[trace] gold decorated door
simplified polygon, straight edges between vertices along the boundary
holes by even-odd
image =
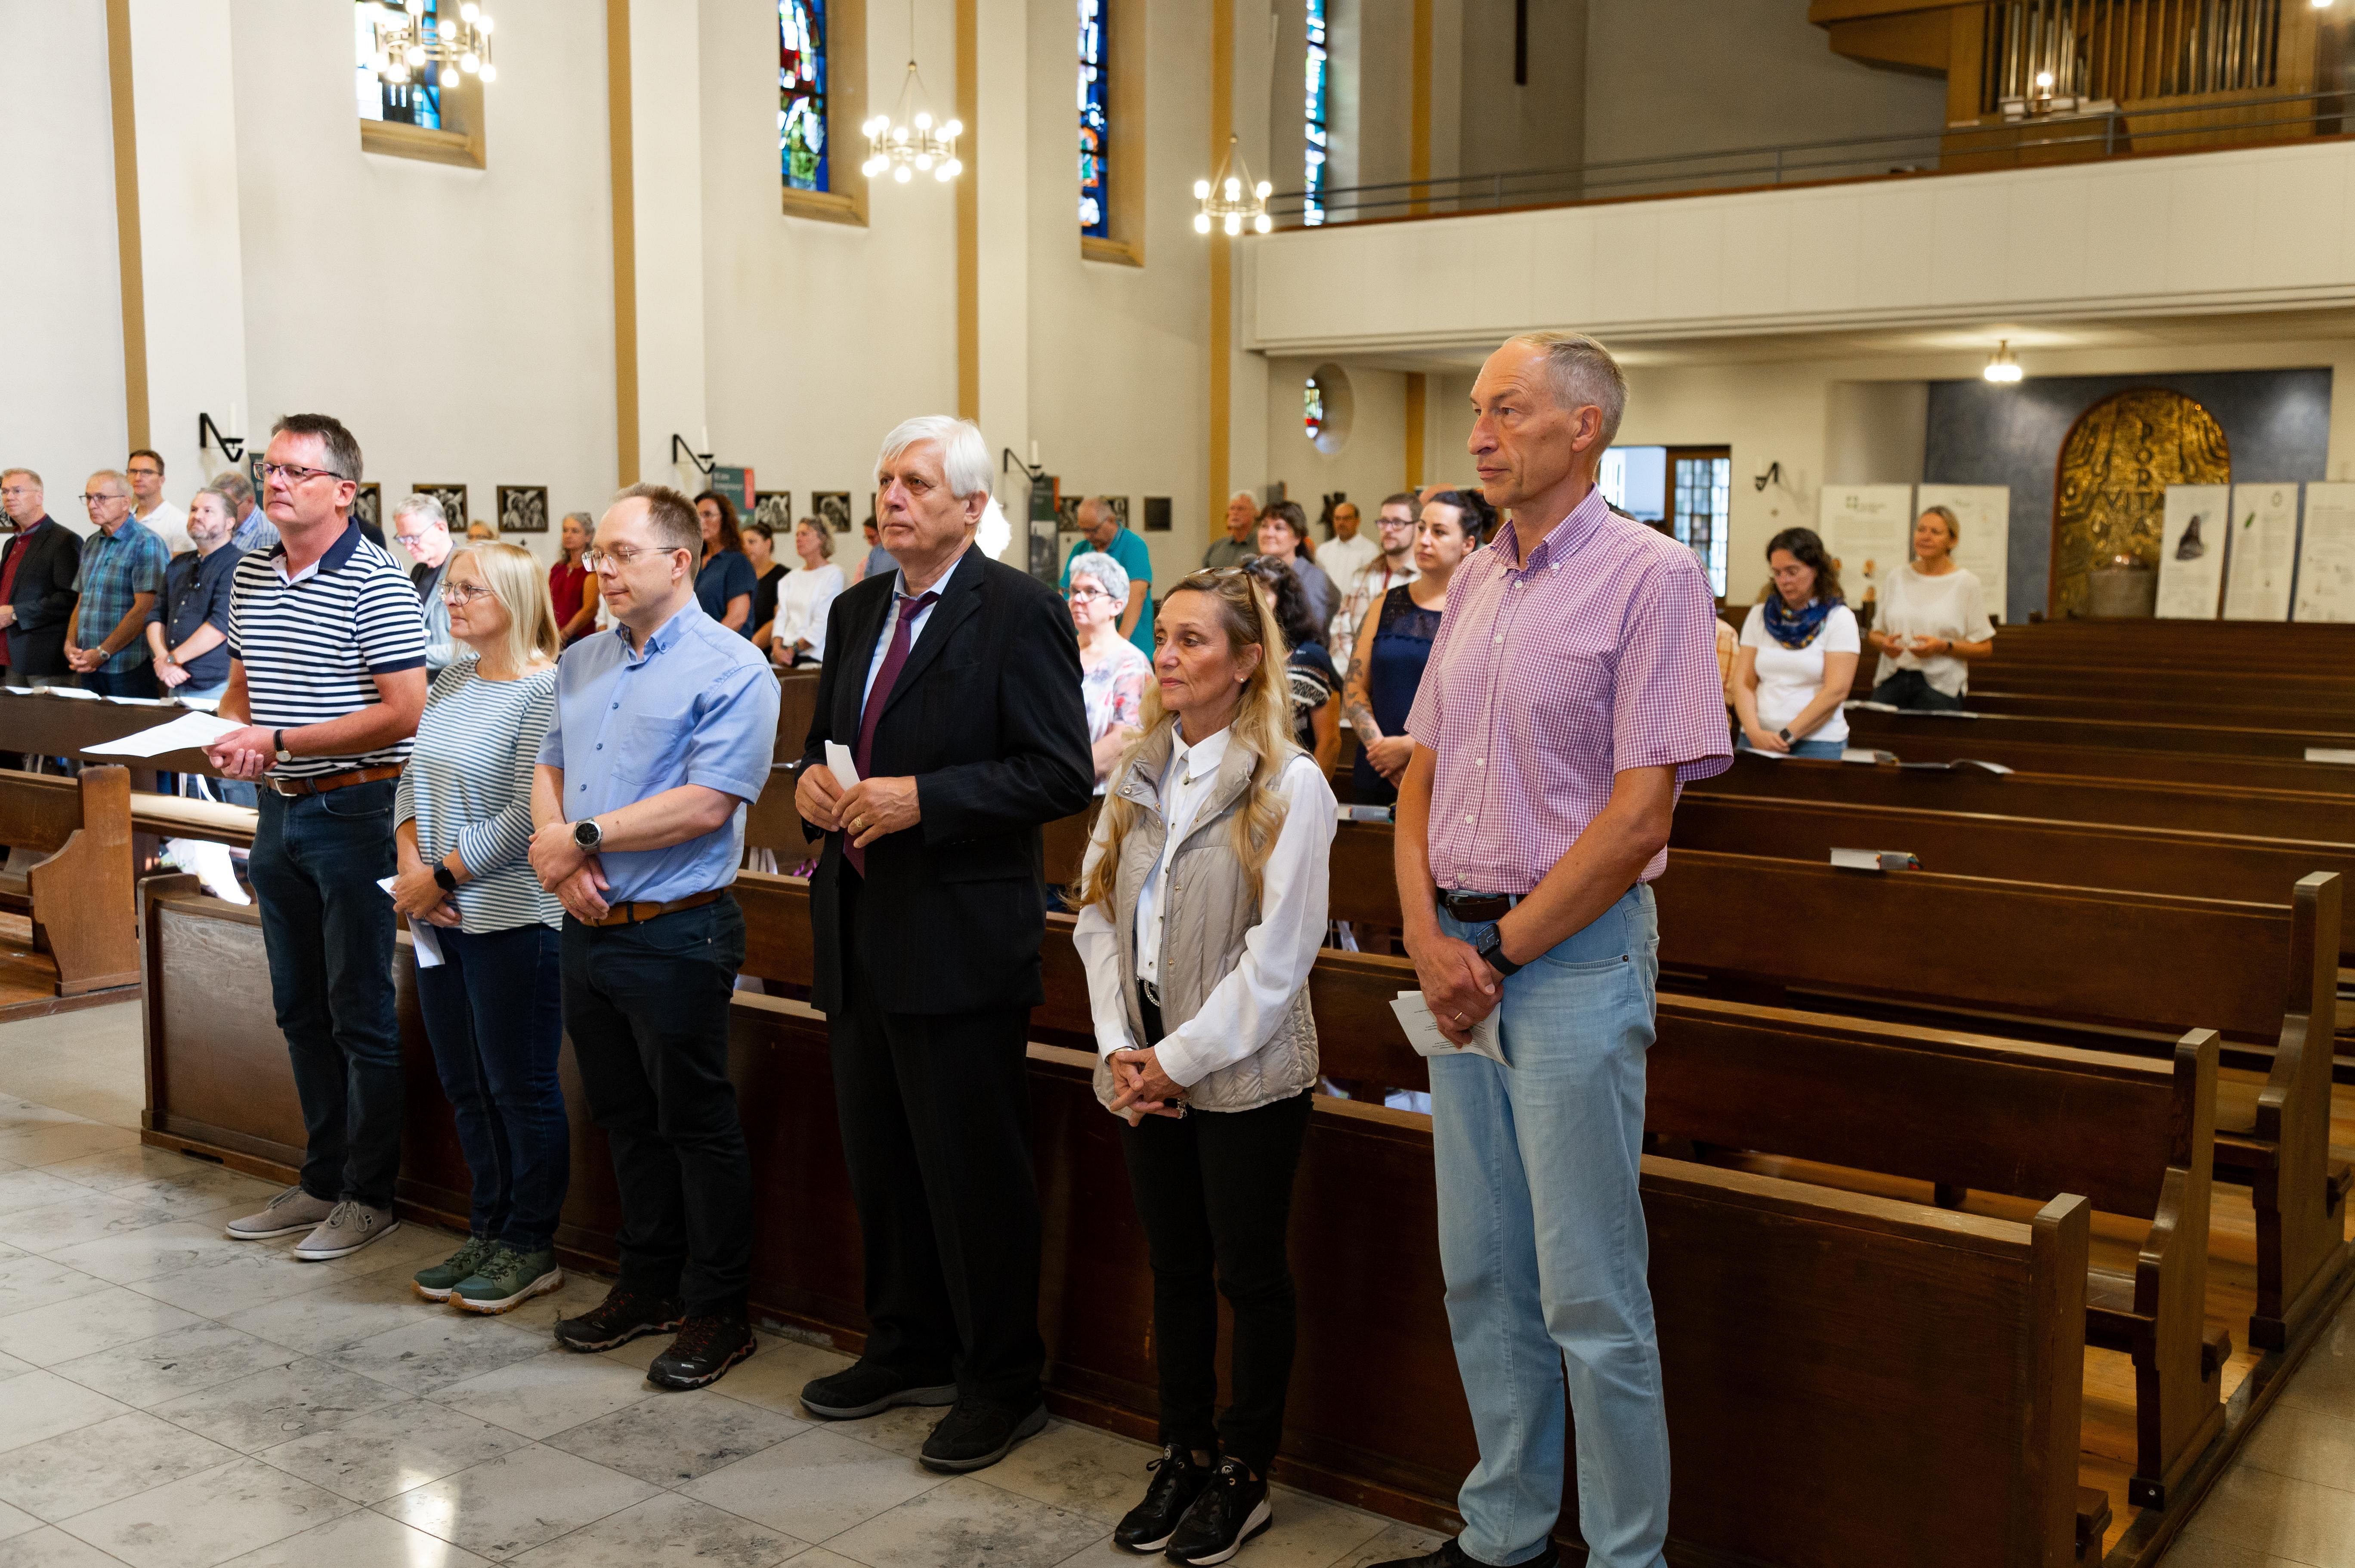
[[[2167,485],[2227,483],[2231,477],[2228,444],[2222,428],[2203,406],[2183,394],[2158,389],[2137,389],[2114,394],[2083,411],[2062,442],[2058,467],[2048,613],[2056,618],[2086,613],[2091,569],[2125,559],[2157,568]]]

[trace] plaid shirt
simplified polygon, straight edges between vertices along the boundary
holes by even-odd
[[[1413,740],[1438,753],[1426,847],[1433,878],[1441,887],[1518,895],[1532,891],[1606,805],[1619,770],[1674,764],[1677,784],[1724,771],[1732,755],[1714,648],[1711,591],[1693,552],[1657,531],[1611,513],[1597,487],[1521,560],[1515,529],[1506,529],[1459,568],[1406,728]],[[1642,881],[1666,869],[1665,850],[1644,867]]]
[[[133,608],[135,594],[163,592],[170,554],[162,538],[130,516],[110,537],[100,531],[84,540],[76,586],[80,595],[75,638],[77,645],[89,649],[101,645]],[[100,666],[101,673],[113,674],[133,669],[150,658],[142,624],[131,641]]]

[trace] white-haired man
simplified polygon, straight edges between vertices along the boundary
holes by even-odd
[[[1204,554],[1202,562],[1204,569],[1217,569],[1240,565],[1259,553],[1255,537],[1259,510],[1256,499],[1249,490],[1237,490],[1228,500],[1225,520],[1227,535],[1210,545]]]
[[[437,497],[415,492],[394,507],[393,537],[415,563],[409,573],[416,589],[428,638],[426,663],[429,681],[455,659],[456,646],[441,588],[453,546],[443,507]]]
[[[869,577],[837,597],[795,797],[801,817],[826,840],[812,885],[815,1006],[827,1015],[843,1143],[865,1244],[868,1338],[860,1361],[803,1390],[803,1405],[820,1418],[851,1420],[902,1404],[954,1405],[922,1445],[922,1463],[939,1472],[981,1469],[1042,1426],[1042,1344],[1036,1322],[1041,1228],[1029,1152],[1026,1043],[1029,1010],[1040,1002],[1045,901],[1039,869],[1041,825],[1085,807],[1094,781],[1071,619],[1052,590],[973,548],[989,501],[989,448],[972,423],[936,415],[905,421],[885,439],[877,471],[879,534],[898,570]],[[827,742],[848,747],[858,783],[838,779],[826,763]]]

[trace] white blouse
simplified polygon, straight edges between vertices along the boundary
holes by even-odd
[[[842,569],[830,563],[813,569],[805,567],[792,570],[780,581],[771,645],[791,649],[794,644],[805,639],[813,645],[806,656],[824,662],[827,618],[833,600],[846,588]]]
[[[1909,562],[1891,570],[1882,589],[1875,629],[1897,637],[1927,636],[1976,643],[1992,638],[1996,630],[1985,610],[1983,586],[1975,575],[1963,567],[1934,576],[1923,574]],[[1881,656],[1876,671],[1875,685],[1902,669],[1920,669],[1930,688],[1957,699],[1966,691],[1968,674],[1966,661],[1947,654],[1924,657],[1909,652]]]
[[[1826,656],[1831,653],[1859,653],[1860,638],[1854,614],[1844,603],[1832,607],[1815,638],[1806,648],[1791,649],[1777,642],[1765,628],[1765,604],[1760,603],[1750,608],[1740,636],[1740,645],[1755,650],[1755,707],[1762,727],[1772,732],[1791,724],[1816,699],[1824,685]],[[1845,741],[1849,731],[1843,709],[1835,707],[1816,730],[1801,739],[1827,741]]]

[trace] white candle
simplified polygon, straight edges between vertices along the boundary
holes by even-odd
[[[701,428],[700,445],[698,449],[699,454],[707,458],[710,457],[713,451],[707,424]]]

